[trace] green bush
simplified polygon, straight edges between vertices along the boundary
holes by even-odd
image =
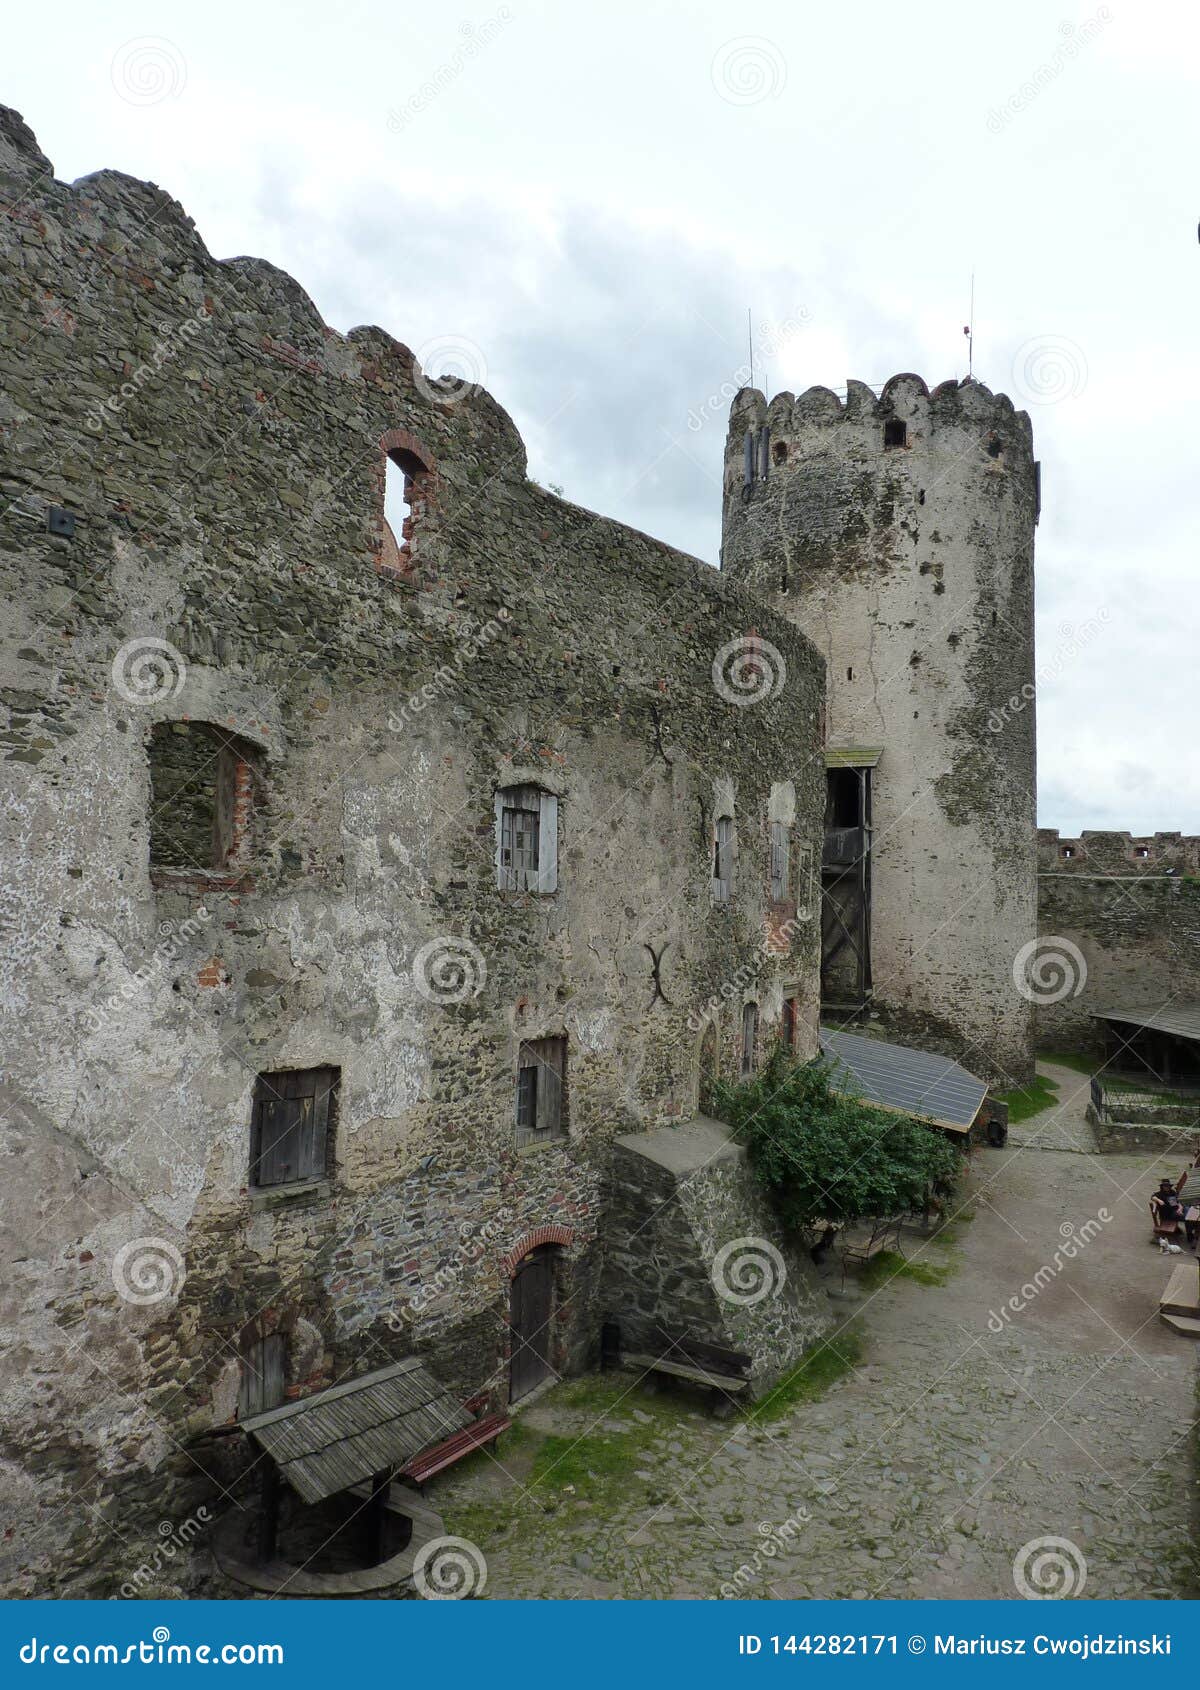
[[[738,1085],[719,1085],[715,1099],[719,1113],[746,1146],[754,1170],[787,1227],[806,1233],[817,1220],[844,1223],[923,1210],[931,1199],[941,1200],[951,1194],[961,1167],[961,1155],[939,1130],[918,1119],[875,1108],[831,1090],[829,1068],[823,1061],[797,1065],[779,1049],[758,1075]]]

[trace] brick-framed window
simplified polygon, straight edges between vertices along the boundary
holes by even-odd
[[[168,874],[238,875],[250,864],[254,849],[255,820],[262,789],[262,757],[257,747],[214,724],[202,722],[164,721],[152,726],[148,744],[150,775],[150,868]]]
[[[495,863],[498,889],[548,894],[557,890],[558,844],[558,803],[556,795],[535,785],[525,784],[497,789],[495,796]]]
[[[566,1138],[567,1131],[566,1039],[560,1035],[521,1042],[518,1054],[515,1119],[517,1146]]]
[[[378,495],[380,518],[377,566],[383,574],[411,578],[418,537],[434,506],[436,467],[432,454],[413,434],[403,428],[386,431],[380,440],[379,481]]]
[[[255,1086],[251,1132],[251,1187],[256,1190],[313,1182],[326,1178],[332,1151],[340,1070],[334,1066],[260,1073]]]

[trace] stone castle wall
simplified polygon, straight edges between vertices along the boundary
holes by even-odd
[[[1102,1054],[1103,1044],[1092,1016],[1100,1010],[1200,1003],[1200,880],[1197,876],[1198,840],[1172,832],[1139,837],[1113,832],[1084,832],[1079,839],[1060,839],[1056,830],[1039,829],[1039,931],[1049,999],[1037,1005],[1037,1040],[1042,1047]]]
[[[10,1593],[112,1593],[115,1543],[216,1496],[238,1473],[240,1439],[203,1440],[233,1416],[247,1344],[283,1332],[291,1396],[419,1350],[453,1389],[506,1399],[508,1277],[525,1241],[555,1227],[568,1294],[555,1338],[556,1366],[576,1366],[597,1342],[607,1166],[614,1138],[688,1118],[697,1107],[701,1028],[713,1003],[723,1072],[739,1063],[742,1002],[757,1000],[763,1049],[795,997],[801,1054],[815,1052],[819,938],[815,902],[769,905],[769,813],[785,791],[797,856],[820,851],[822,659],[805,637],[698,562],[531,484],[516,428],[487,393],[433,380],[381,329],[333,332],[294,281],[260,260],[213,261],[181,208],[160,190],[109,171],[61,185],[16,113],[1,115],[0,588],[9,607],[0,671],[5,904],[2,1239],[5,1268],[0,1480],[7,1531],[1,1577]],[[247,848],[220,873],[200,859],[205,830],[180,812],[176,859],[152,872],[151,728],[187,721],[234,735],[256,771],[221,800]],[[303,1190],[251,1191],[248,1140],[256,1074],[329,1064],[342,1073],[326,1178]],[[498,890],[494,860],[496,787],[535,783],[558,798],[558,890],[544,896]],[[524,1038],[567,1039],[567,1138],[518,1150],[513,1139],[517,1049]],[[787,683],[750,710],[713,686],[714,657],[742,641],[766,639],[786,657]],[[412,534],[398,546],[381,521],[385,449],[414,474]],[[714,819],[733,811],[736,856],[729,904],[712,903]]]
[[[723,570],[809,634],[827,658],[828,745],[880,749],[873,777],[874,828],[871,858],[874,1007],[896,1036],[950,1053],[991,1080],[1027,1079],[1032,1063],[1032,1007],[1013,985],[1013,958],[1036,931],[1033,545],[1039,489],[1028,417],[977,382],[947,382],[930,392],[916,375],[889,380],[879,396],[860,382],[850,382],[844,403],[823,387],[771,399],[747,389],[733,403],[725,465]],[[746,481],[746,434],[751,435],[751,484]]]

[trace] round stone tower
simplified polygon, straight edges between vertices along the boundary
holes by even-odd
[[[919,376],[893,376],[880,393],[850,381],[845,402],[825,387],[766,400],[757,390],[743,390],[733,403],[725,462],[722,569],[801,627],[826,656],[828,796],[823,881],[823,995],[828,1022],[872,1019],[898,1040],[948,1052],[990,1081],[1025,1080],[1032,1072],[1032,1002],[1014,982],[1014,963],[1036,932],[1036,798],[1033,560],[1039,493],[1029,417],[976,381],[945,382],[930,392]]]

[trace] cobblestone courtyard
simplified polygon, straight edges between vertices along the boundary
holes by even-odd
[[[910,1269],[840,1297],[840,1269],[831,1263],[828,1282],[845,1321],[805,1387],[813,1393],[770,1418],[716,1420],[687,1395],[648,1392],[631,1374],[604,1375],[562,1384],[522,1413],[495,1460],[483,1455],[430,1491],[450,1530],[473,1540],[487,1555],[489,1596],[529,1598],[904,1597],[1016,1598],[1013,1558],[1031,1539],[1068,1538],[1086,1562],[1086,1597],[1171,1597],[1196,1594],[1189,1528],[1195,1493],[1191,1454],[1196,1359],[1191,1344],[1159,1323],[1156,1304],[1170,1268],[1150,1242],[1146,1200],[1162,1170],[1177,1175],[1184,1165],[1094,1154],[1083,1114],[1088,1082],[1067,1070],[1043,1069],[1060,1083],[1060,1105],[1014,1133],[1009,1149],[973,1154],[961,1218],[934,1240],[905,1239]],[[1076,1240],[1073,1260],[1063,1254],[1069,1229]]]

